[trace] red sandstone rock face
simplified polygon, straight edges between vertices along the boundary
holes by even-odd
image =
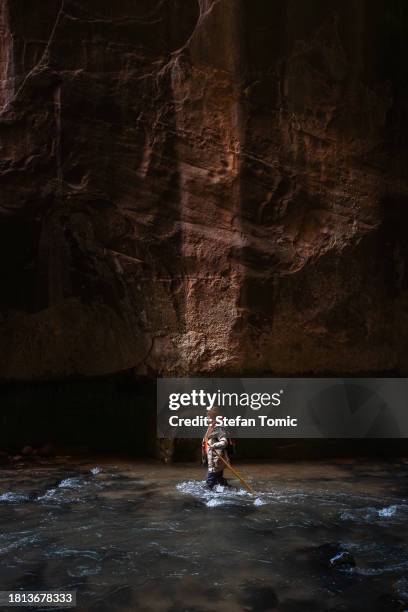
[[[80,375],[98,375],[134,368],[136,373],[343,373],[406,370],[407,224],[406,135],[408,99],[405,72],[407,29],[405,0],[312,0],[115,0],[0,0],[1,208],[1,379],[44,379]]]

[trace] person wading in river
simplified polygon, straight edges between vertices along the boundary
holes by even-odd
[[[203,463],[207,463],[208,467],[208,471],[206,481],[206,487],[212,490],[216,484],[224,486],[228,486],[228,481],[223,477],[224,464],[220,456],[224,457],[228,461],[227,447],[228,443],[227,435],[224,429],[216,424],[216,418],[218,411],[214,408],[209,411],[208,415],[210,420],[210,424],[202,441],[202,453]]]

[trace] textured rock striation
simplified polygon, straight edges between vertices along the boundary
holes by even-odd
[[[403,0],[75,0],[0,0],[0,94],[1,266],[0,379],[43,379],[101,375],[132,369],[138,374],[233,373],[365,373],[407,370],[407,305],[408,273],[407,94],[408,8]]]

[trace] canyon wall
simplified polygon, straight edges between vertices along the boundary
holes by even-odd
[[[1,380],[47,380],[134,370],[135,375],[230,374],[345,374],[408,371],[407,335],[408,257],[407,91],[408,9],[403,0],[46,0],[0,0],[0,179],[1,183],[0,264],[1,275],[0,372]]]

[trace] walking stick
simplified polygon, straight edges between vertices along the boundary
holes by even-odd
[[[212,449],[230,471],[235,475],[248,491],[250,493],[254,495],[255,495],[255,491],[252,488],[240,475],[226,460],[216,449],[212,448]]]

